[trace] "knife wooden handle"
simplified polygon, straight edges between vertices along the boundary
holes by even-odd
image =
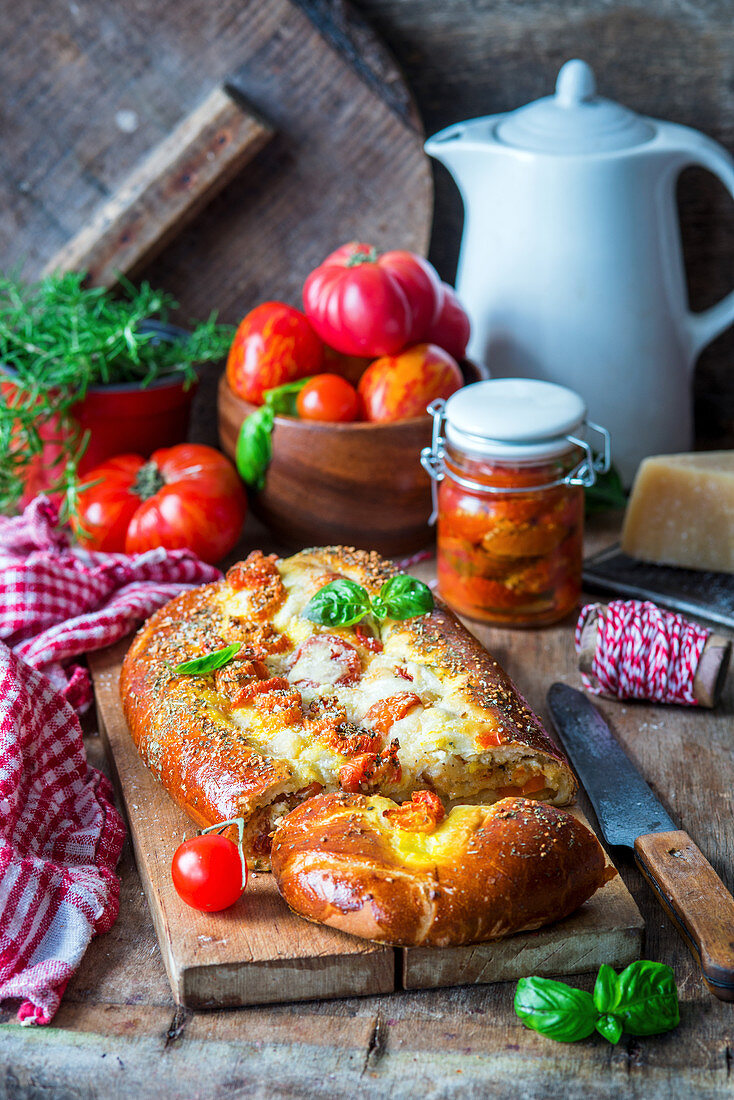
[[[723,1001],[734,1001],[734,899],[701,851],[683,830],[641,835],[635,842],[635,857],[640,870],[653,888],[699,964],[704,981],[711,993]]]

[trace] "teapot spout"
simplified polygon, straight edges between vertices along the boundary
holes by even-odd
[[[466,181],[467,175],[473,171],[479,155],[490,151],[494,144],[494,124],[501,115],[487,117],[454,124],[435,134],[426,140],[424,147],[426,153],[443,164],[453,175],[460,188]]]

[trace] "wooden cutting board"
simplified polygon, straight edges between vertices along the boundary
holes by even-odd
[[[269,874],[252,875],[247,890],[235,906],[219,914],[202,914],[183,904],[171,884],[170,867],[174,850],[183,839],[195,835],[196,827],[159,786],[138,756],[123,714],[118,691],[119,671],[128,640],[88,657],[95,685],[99,720],[119,794],[126,812],[141,879],[153,917],[166,969],[177,1001],[191,1008],[223,1007],[383,993],[402,988],[414,989],[515,979],[528,974],[574,974],[596,969],[603,961],[620,968],[641,955],[644,925],[637,906],[618,875],[572,916],[550,927],[495,942],[456,948],[396,949],[377,945],[298,918],[282,901]]]

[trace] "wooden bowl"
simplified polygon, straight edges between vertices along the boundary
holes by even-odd
[[[431,510],[430,480],[420,465],[420,450],[431,443],[431,419],[427,416],[388,424],[355,423],[345,424],[321,423],[277,415],[273,433],[273,454],[262,491],[250,491],[252,509],[282,541],[295,546],[341,544],[376,550],[389,556],[410,553],[427,545],[433,537],[428,521]],[[238,435],[243,419],[257,408],[233,394],[224,374],[219,383],[218,406],[219,438],[223,450],[234,460]]]

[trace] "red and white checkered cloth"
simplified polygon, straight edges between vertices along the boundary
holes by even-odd
[[[125,833],[107,779],[87,764],[77,713],[91,704],[91,687],[86,669],[67,665],[71,657],[111,644],[183,589],[218,578],[218,571],[184,550],[169,552],[159,549],[131,557],[70,549],[53,504],[39,496],[17,519],[0,518],[0,639],[0,695],[0,998],[23,998],[18,1015],[22,1023],[48,1024],[93,934],[108,930],[117,918],[120,884],[114,872]]]

